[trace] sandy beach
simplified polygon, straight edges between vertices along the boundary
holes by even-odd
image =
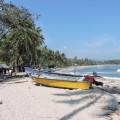
[[[36,86],[34,81],[29,77],[21,77],[17,78],[16,77],[12,78],[0,78],[1,82],[0,83],[0,120],[120,120],[120,80],[116,80],[104,79],[100,78],[99,81],[101,81],[105,84],[101,87],[102,86],[94,86],[93,84],[93,89],[86,90],[76,89],[73,90],[56,88],[41,86]]]

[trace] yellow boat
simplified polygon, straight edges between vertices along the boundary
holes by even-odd
[[[40,84],[48,86],[57,87],[61,88],[76,89],[86,89],[86,90],[90,88],[90,82],[88,81],[84,81],[74,80],[76,79],[72,80],[69,80],[65,79],[67,80],[62,79],[52,78],[41,77],[37,77],[33,76],[32,79],[38,84]]]

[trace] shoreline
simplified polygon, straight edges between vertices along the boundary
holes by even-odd
[[[111,65],[105,64],[107,65],[94,65],[80,66],[73,66],[62,68],[61,69],[56,71],[57,72],[62,74],[63,73],[72,74],[74,73],[70,73],[70,71],[74,71],[77,69],[81,69],[86,68],[95,67],[108,66],[114,66],[110,64]],[[120,78],[118,77],[103,77],[103,78],[112,80],[110,79],[119,80],[120,80]],[[79,74],[74,74],[76,75],[81,75]],[[93,74],[89,74],[87,75],[91,75]],[[93,72],[94,72],[94,71],[93,70]],[[77,72],[75,72],[75,73],[76,73]]]
[[[72,66],[63,68],[59,68],[61,69],[56,71],[58,72],[66,72],[76,69],[81,69],[85,68],[94,67],[107,66],[105,65],[89,65],[85,66]],[[107,65],[110,66],[112,65]]]
[[[4,82],[0,82],[0,119],[3,120],[29,120],[35,120],[39,118],[41,120],[79,120],[84,117],[84,120],[119,120],[120,118],[120,81],[117,81],[113,79],[112,80],[108,79],[101,79],[101,78],[98,80],[104,82],[103,87],[99,86],[94,86],[93,84],[93,89],[86,90],[76,89],[71,90],[67,89],[49,87],[41,86],[36,86],[34,81],[29,77],[19,77],[17,78],[13,77],[15,78],[10,78],[5,80]],[[62,70],[63,71],[67,69]]]

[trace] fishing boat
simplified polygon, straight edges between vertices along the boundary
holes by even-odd
[[[76,89],[89,89],[90,87],[90,82],[88,81],[81,81],[80,78],[73,77],[67,76],[69,77],[61,76],[55,77],[51,76],[53,77],[47,76],[40,76],[38,77],[32,76],[32,79],[38,84],[45,85],[46,86],[57,87],[61,88]]]
[[[25,68],[25,72],[32,75],[37,75],[46,74],[56,76],[60,76],[58,75],[62,76],[66,76],[67,78],[67,76],[76,77],[82,77],[84,75],[76,75],[64,73],[50,72],[43,70],[41,71],[39,70],[26,67]]]

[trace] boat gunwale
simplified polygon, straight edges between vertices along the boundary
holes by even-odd
[[[59,81],[63,82],[61,81],[68,82],[76,82],[87,83],[91,83],[89,81],[85,81],[73,80],[66,80],[56,79],[48,78],[44,78],[32,76],[32,80],[34,78],[41,79],[50,80]]]

